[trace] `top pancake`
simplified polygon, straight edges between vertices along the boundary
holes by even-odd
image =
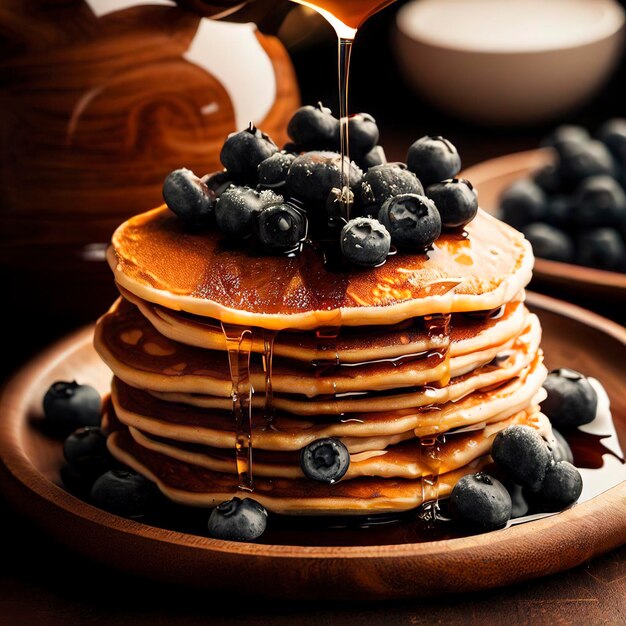
[[[309,245],[296,257],[261,256],[228,246],[216,228],[194,233],[185,231],[180,221],[167,207],[161,207],[129,219],[116,230],[108,256],[118,284],[140,298],[173,309],[213,318],[226,323],[280,330],[291,328],[305,330],[327,326],[390,325],[412,317],[434,314],[494,309],[512,300],[530,280],[533,262],[530,246],[519,232],[481,211],[466,228],[466,233],[444,233],[426,254],[396,254],[381,267],[364,269],[354,268],[335,273],[325,267],[322,254]]]

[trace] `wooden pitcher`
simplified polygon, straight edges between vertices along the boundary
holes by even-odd
[[[277,39],[252,31],[246,26],[213,22],[183,7],[143,4],[129,0],[127,8],[106,12],[107,0],[6,0],[0,5],[1,50],[0,136],[3,167],[0,174],[0,269],[14,309],[86,319],[102,311],[113,295],[112,281],[102,253],[115,227],[127,217],[160,204],[162,181],[170,170],[184,166],[202,174],[221,169],[219,152],[226,135],[252,120],[280,144],[285,141],[285,121],[300,103],[297,84],[287,52]],[[260,119],[238,119],[237,110],[250,111],[259,97],[255,85],[237,84],[238,77],[258,75],[264,69],[274,90]],[[247,41],[240,54],[212,49],[216,37],[233,45],[239,35]],[[223,69],[226,60],[231,68],[220,79],[211,68]]]

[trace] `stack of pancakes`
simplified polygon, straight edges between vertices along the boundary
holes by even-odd
[[[188,232],[165,206],[127,220],[115,233],[108,257],[122,296],[97,323],[95,348],[114,373],[108,417],[110,427],[109,448],[118,459],[154,481],[167,496],[178,503],[209,507],[246,492],[271,511],[290,514],[365,514],[404,511],[449,494],[462,475],[476,472],[490,462],[489,454],[494,435],[511,424],[528,424],[550,439],[550,425],[539,409],[546,371],[541,358],[539,320],[524,307],[524,288],[531,278],[532,251],[520,233],[480,211],[463,233],[444,233],[426,254],[396,254],[379,268],[330,268],[320,250],[308,245],[297,257],[267,257],[226,244],[217,231]],[[309,443],[328,436],[340,439],[351,454],[347,474],[332,485],[306,479],[300,465],[300,451]]]

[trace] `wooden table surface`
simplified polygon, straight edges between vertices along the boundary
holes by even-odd
[[[437,624],[474,624],[482,626],[494,624],[616,625],[626,624],[626,546],[567,573],[473,596],[451,596],[425,601],[379,603],[368,606],[367,599],[351,604],[321,604],[312,599],[310,604],[266,603],[253,597],[252,590],[243,589],[238,597],[212,596],[204,592],[163,586],[129,577],[88,562],[53,544],[23,520],[19,519],[0,502],[0,515],[3,531],[0,543],[0,625],[36,624],[40,626],[74,624],[97,625],[124,624],[157,626],[161,624],[187,625],[198,624],[294,624],[321,626],[325,624],[400,624],[433,626]]]

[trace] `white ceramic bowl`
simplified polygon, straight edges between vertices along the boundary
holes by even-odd
[[[399,64],[410,84],[427,99],[436,105],[459,116],[488,124],[531,123],[557,116],[589,99],[609,76],[621,55],[624,36],[624,9],[614,0],[413,0],[398,12],[395,45]]]

